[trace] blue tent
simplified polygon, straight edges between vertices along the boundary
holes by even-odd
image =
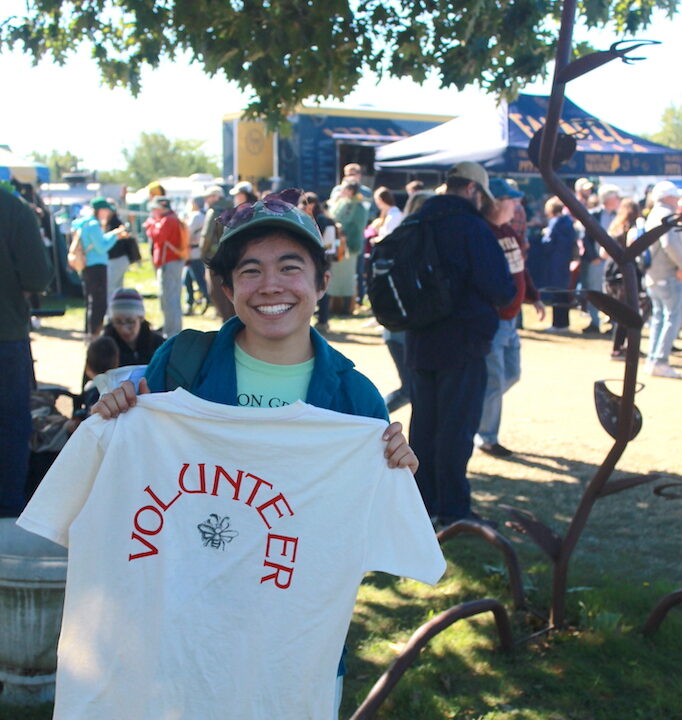
[[[522,94],[512,103],[502,102],[498,108],[487,113],[465,114],[418,135],[383,146],[376,151],[375,167],[384,170],[445,170],[457,162],[467,160],[481,163],[489,172],[519,175],[539,173],[528,157],[527,149],[530,139],[544,124],[549,98],[545,96]],[[673,175],[682,176],[682,151],[669,148],[627,133],[589,114],[566,98],[562,115],[561,131],[577,136],[577,150],[570,161],[561,166],[559,174],[569,176],[617,175],[622,176]]]
[[[34,184],[38,183],[49,182],[50,176],[48,167],[42,164],[29,160],[23,158],[12,153],[7,145],[0,145],[0,180],[9,181],[12,177],[20,182]]]

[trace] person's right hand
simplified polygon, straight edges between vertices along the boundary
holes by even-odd
[[[110,393],[105,393],[92,408],[91,413],[98,414],[105,419],[112,419],[118,417],[120,414],[128,411],[128,409],[135,406],[137,397],[133,383],[130,381],[124,381],[121,386],[115,389]],[[139,384],[139,394],[148,394],[150,391],[146,379],[142,378]]]

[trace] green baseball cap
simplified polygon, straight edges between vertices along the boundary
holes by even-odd
[[[103,209],[108,209],[113,211],[114,209],[110,202],[104,197],[100,196],[92,199],[91,201],[91,205],[94,210]]]
[[[297,203],[302,191],[295,189],[288,189],[278,193],[271,193],[263,199],[253,203],[245,203],[225,211],[219,218],[225,229],[220,239],[221,243],[235,239],[244,232],[259,228],[278,228],[285,229],[297,236],[312,241],[321,246],[323,242],[316,221],[306,213],[297,208]]]

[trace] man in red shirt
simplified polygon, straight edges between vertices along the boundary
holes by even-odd
[[[492,341],[491,351],[486,357],[487,381],[482,414],[475,444],[479,449],[493,456],[503,458],[511,456],[513,452],[497,442],[501,418],[503,394],[520,379],[520,341],[516,327],[516,317],[524,300],[533,303],[541,320],[545,318],[545,309],[533,284],[525,264],[520,241],[510,224],[517,204],[523,194],[501,178],[494,178],[489,181],[490,190],[496,201],[486,203],[482,211],[503,251],[516,287],[516,295],[508,305],[498,309],[499,321],[498,329]]]
[[[154,197],[150,205],[151,215],[143,224],[152,246],[152,260],[156,270],[160,301],[164,319],[163,326],[163,333],[166,338],[172,337],[182,330],[182,310],[181,306],[182,272],[188,253],[186,233],[181,222],[171,207],[170,201],[166,196]]]

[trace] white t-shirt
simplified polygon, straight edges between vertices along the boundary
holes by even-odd
[[[179,389],[173,392],[140,396],[136,407],[112,422],[93,417],[84,422],[63,449],[18,522],[22,527],[70,547],[62,632],[59,643],[55,720],[328,720],[332,715],[336,670],[360,581],[366,571],[383,571],[435,584],[445,569],[444,560],[410,471],[389,469],[383,455],[385,422],[316,408],[301,402],[273,409],[234,407],[208,402]]]

